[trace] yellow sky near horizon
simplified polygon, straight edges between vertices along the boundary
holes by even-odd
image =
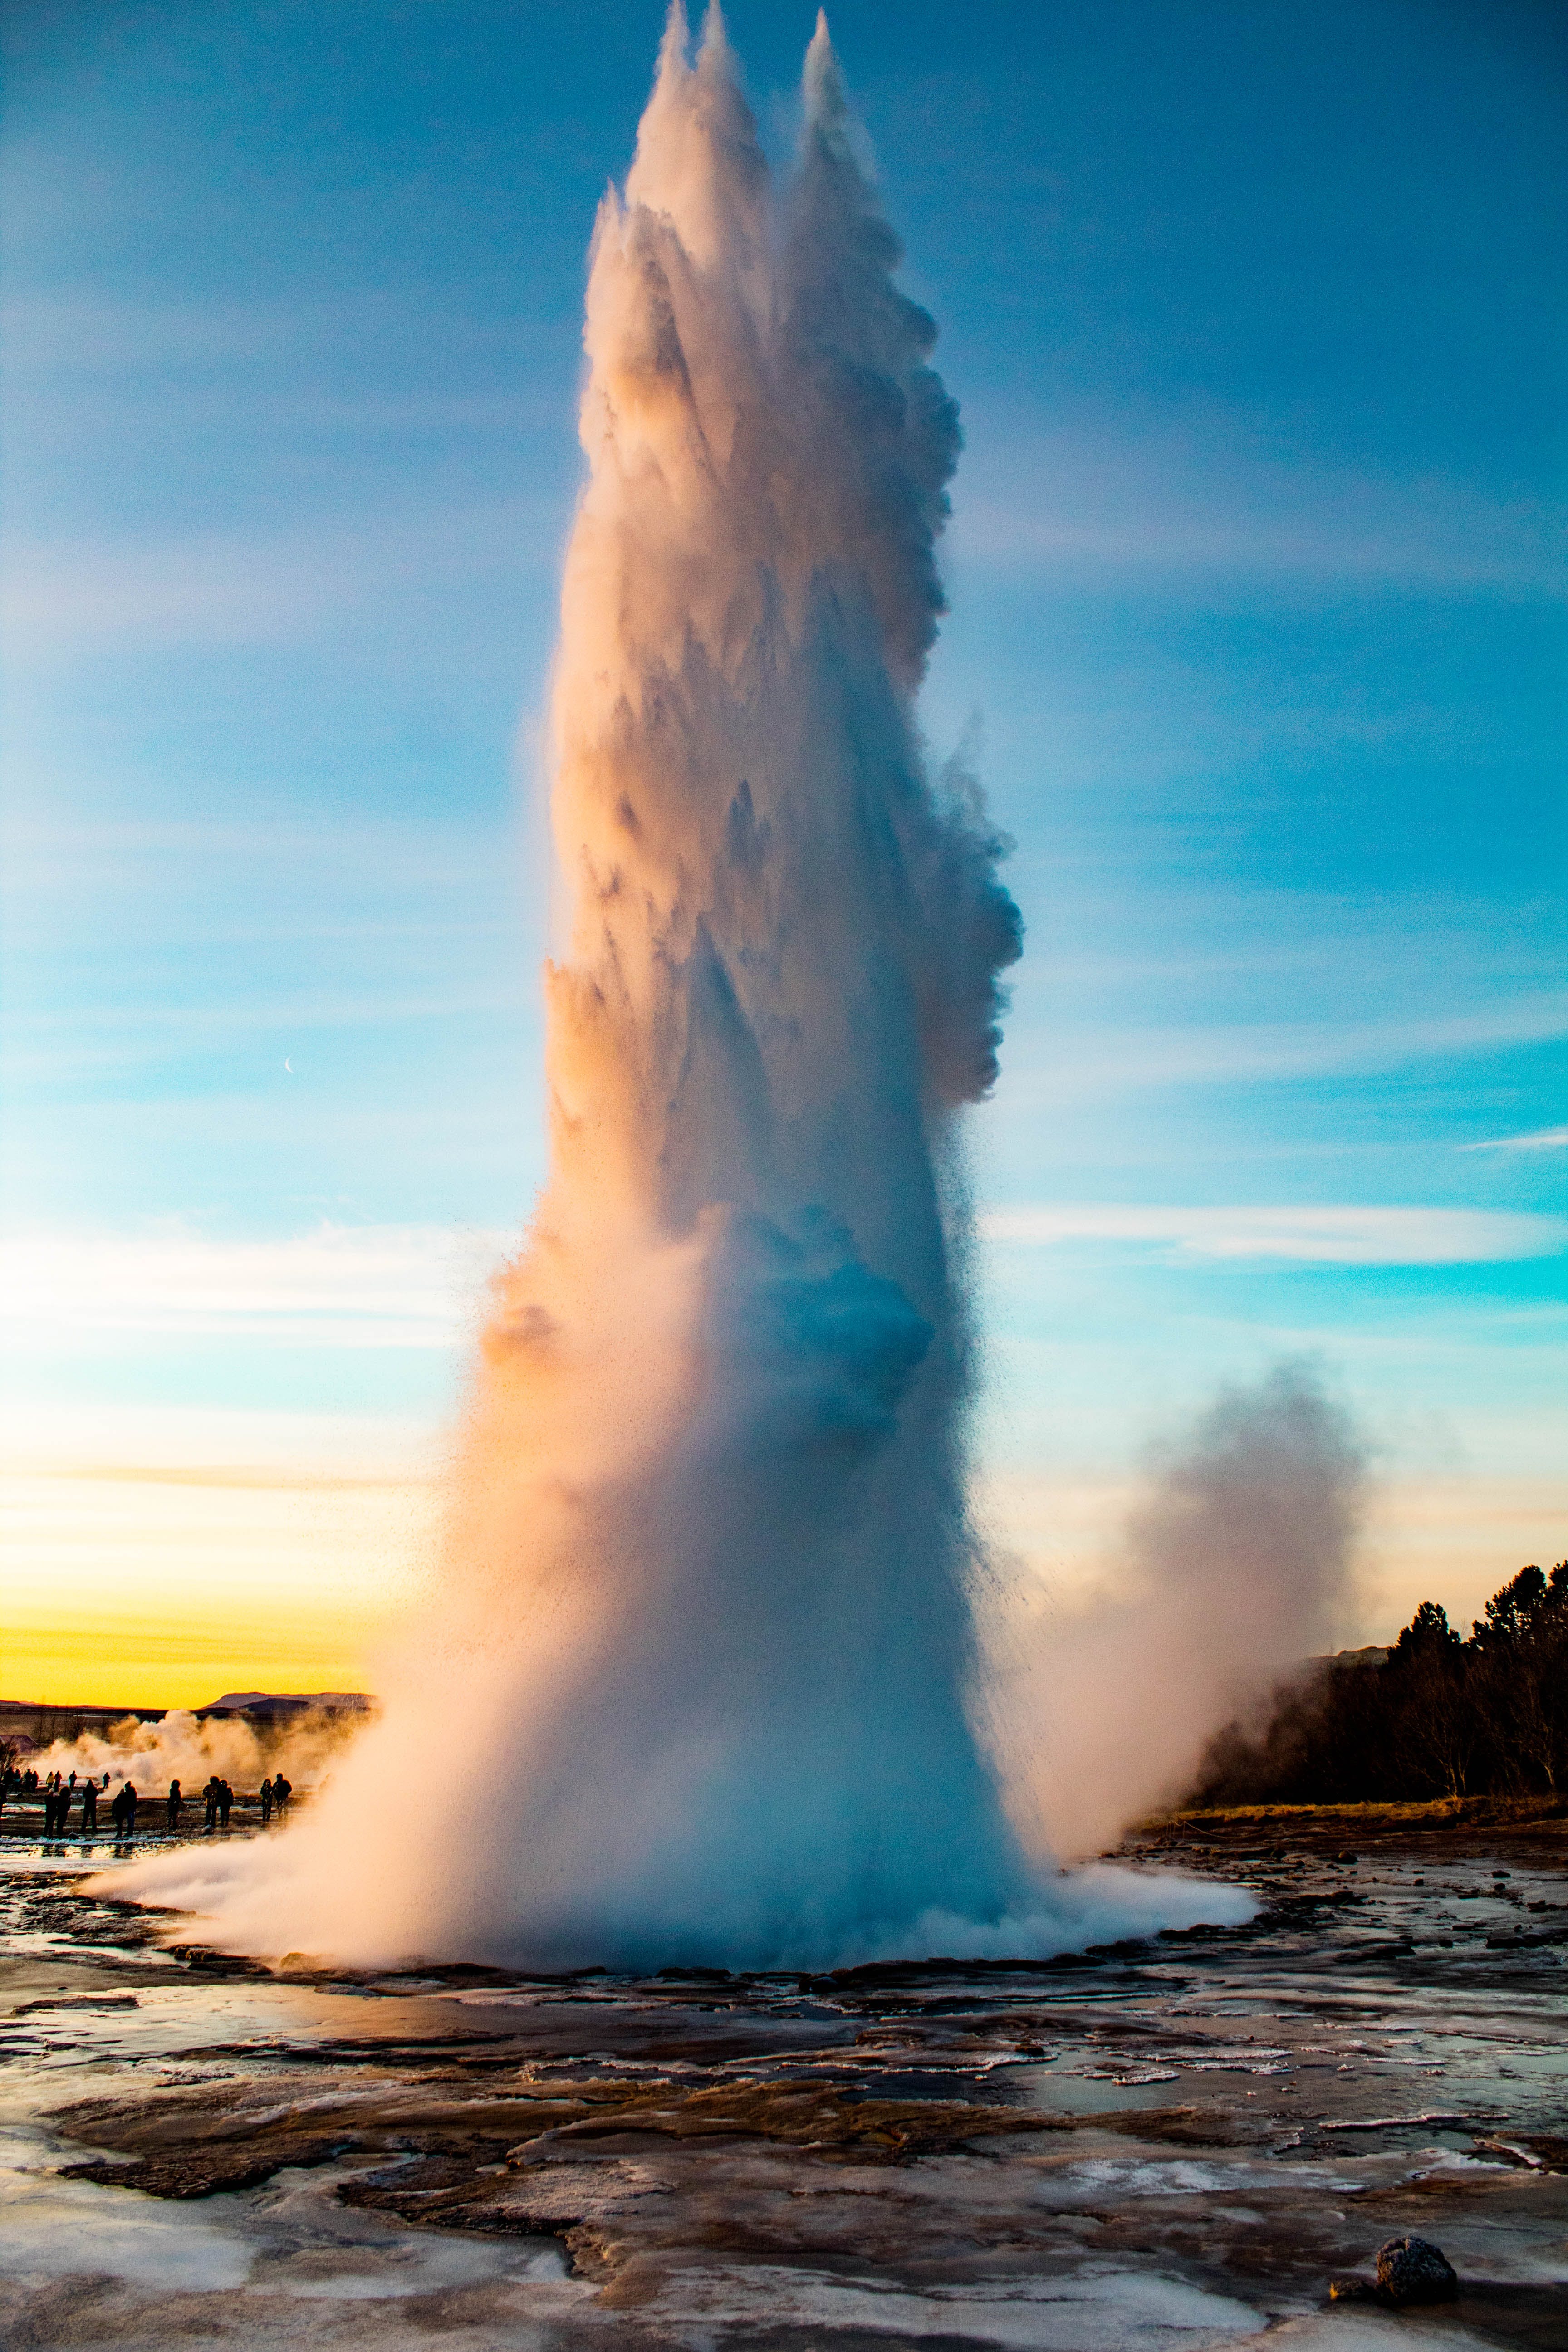
[[[160,1468],[78,1465],[14,1471],[0,1483],[6,1553],[12,1566],[0,1627],[0,1696],[16,1700],[145,1708],[200,1706],[235,1688],[303,1690],[363,1688],[434,1549],[439,1494],[430,1478],[283,1472],[268,1466],[180,1465]]]
[[[0,1483],[8,1575],[0,1630],[0,1696],[11,1700],[151,1708],[204,1705],[229,1689],[374,1689],[379,1654],[417,1591],[437,1541],[442,1488],[430,1464],[328,1466],[318,1444],[310,1466],[200,1462],[157,1466],[60,1462],[17,1465]],[[1388,1639],[1424,1598],[1438,1599],[1465,1627],[1494,1590],[1525,1560],[1559,1558],[1568,1520],[1568,1480],[1463,1477],[1384,1484],[1373,1489],[1362,1543],[1354,1608],[1342,1629],[1346,1645]],[[1069,1610],[1115,1578],[1117,1532],[1137,1491],[1126,1479],[1089,1474],[991,1475],[978,1496],[986,1531],[1048,1582],[1058,1601]]]

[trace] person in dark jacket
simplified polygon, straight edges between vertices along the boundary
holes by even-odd
[[[83,1783],[82,1797],[82,1815],[79,1832],[84,1838],[97,1833],[97,1804],[98,1791],[96,1783],[89,1778]]]
[[[183,1807],[182,1785],[177,1777],[170,1782],[166,1801],[166,1830],[171,1832],[177,1832],[180,1827]]]
[[[127,1780],[117,1793],[110,1809],[112,1818],[117,1834],[123,1839],[133,1838],[135,1832],[135,1817],[138,1800],[136,1790]]]
[[[265,1778],[260,1785],[258,1795],[262,1827],[268,1825],[273,1802],[273,1787],[270,1778]]]
[[[216,1790],[216,1801],[220,1827],[226,1833],[229,1827],[229,1820],[233,1801],[232,1788],[226,1779],[219,1779]]]

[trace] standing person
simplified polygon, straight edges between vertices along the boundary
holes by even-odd
[[[183,1806],[182,1785],[177,1778],[171,1780],[166,1800],[166,1830],[171,1832],[177,1832],[180,1827]]]
[[[258,1791],[261,1820],[261,1824],[265,1828],[269,1821],[273,1800],[273,1789],[271,1780],[268,1778],[263,1780]]]
[[[279,1774],[274,1779],[273,1790],[274,1804],[281,1821],[285,1817],[292,1792],[291,1784],[285,1775]]]
[[[83,1838],[97,1834],[97,1803],[98,1792],[96,1784],[90,1777],[84,1782],[82,1793],[82,1816],[80,1828]]]
[[[217,1804],[217,1777],[213,1773],[203,1790],[205,1814],[205,1832],[211,1832],[216,1825]]]
[[[226,1779],[220,1779],[217,1783],[216,1799],[221,1830],[225,1832],[228,1832],[230,1812],[233,1801],[233,1792],[230,1785]]]

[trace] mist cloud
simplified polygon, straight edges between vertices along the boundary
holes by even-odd
[[[1365,1477],[1365,1453],[1353,1424],[1310,1364],[1285,1361],[1253,1384],[1223,1390],[1181,1447],[1169,1454],[1126,1527],[1115,1591],[1072,1616],[1004,1611],[996,1631],[996,1700],[1016,1807],[1026,1834],[1068,1854],[1090,1853],[1156,1806],[1183,1795],[1211,1734],[1265,1695],[1284,1673],[1331,1643],[1344,1613]]]

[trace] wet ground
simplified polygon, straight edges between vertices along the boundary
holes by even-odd
[[[163,1945],[153,1922],[81,1893],[82,1850],[11,1842],[2,1859],[0,2343],[11,2347],[282,2347],[722,2352],[1039,2347],[1054,2352],[1247,2345],[1265,2335],[1299,2347],[1568,2345],[1568,1843],[1562,1821],[1505,1831],[1410,1826],[1317,1820],[1289,1825],[1190,1820],[1134,1854],[1250,1883],[1262,1906],[1247,1928],[1190,1931],[1033,1967],[938,1963],[818,1977],[524,1979],[485,1969],[361,1979],[271,1973]],[[1331,2277],[1370,2273],[1378,2243],[1411,2231],[1442,2245],[1464,2284],[1458,2305],[1404,2315],[1327,2297]]]

